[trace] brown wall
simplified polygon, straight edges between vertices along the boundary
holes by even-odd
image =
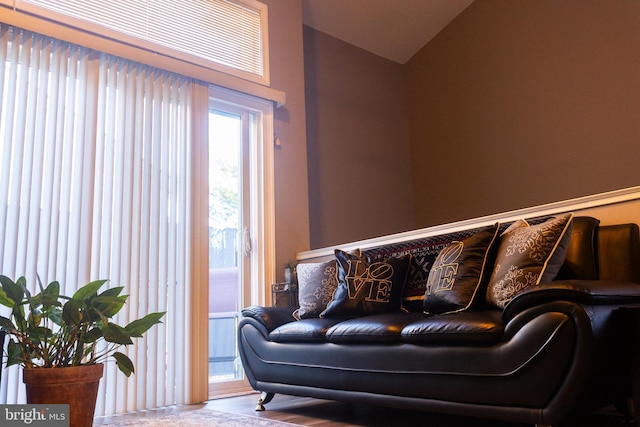
[[[413,208],[407,115],[407,102],[404,90],[402,66],[372,54],[305,26],[304,30],[307,134],[309,184],[309,211],[311,248],[318,248],[411,229],[415,227]]]
[[[477,0],[405,65],[407,87],[416,224],[422,227],[516,209],[640,184],[640,2],[633,0],[608,1],[556,0]]]
[[[275,147],[274,162],[275,172],[276,254],[277,280],[282,282],[284,264],[294,259],[297,252],[309,249],[309,233],[308,190],[306,161],[307,155],[306,141],[302,15],[300,0],[261,0],[269,6],[269,42],[271,86],[286,93],[286,105],[274,110],[274,130],[281,142],[281,147]]]

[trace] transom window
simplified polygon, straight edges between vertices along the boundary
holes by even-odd
[[[138,47],[230,74],[265,85],[269,84],[267,53],[267,6],[255,0],[110,0],[0,0],[0,4],[5,4],[15,9],[56,21],[103,36],[117,39]]]

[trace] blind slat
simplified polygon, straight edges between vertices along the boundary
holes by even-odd
[[[188,378],[181,378],[190,369],[187,356],[189,335],[181,318],[187,311],[189,283],[188,263],[184,261],[190,245],[188,216],[176,214],[190,204],[191,159],[188,155],[190,137],[191,83],[189,79],[24,31],[0,24],[0,165],[7,168],[0,171],[0,236],[0,272],[13,277],[26,276],[32,292],[37,292],[36,272],[46,282],[60,280],[63,294],[73,294],[81,284],[100,278],[111,279],[110,286],[124,286],[131,299],[115,321],[124,325],[153,311],[171,311],[162,324],[154,326],[144,340],[135,340],[135,346],[125,350],[135,362],[136,374],[127,380],[112,362],[106,364],[96,407],[97,416],[186,403]],[[26,399],[16,366],[5,369],[7,380],[0,383],[0,400],[9,403],[23,403]],[[0,306],[0,315],[7,315],[4,307]]]
[[[167,0],[161,1],[141,0],[115,0],[108,2],[101,0],[17,0],[16,5],[27,9],[35,7],[45,11],[51,11],[93,24],[91,30],[101,34],[100,27],[106,28],[177,51],[262,77],[265,76],[264,47],[266,43],[266,30],[263,26],[263,13],[266,13],[266,6],[254,0],[250,3],[244,3],[240,0]]]

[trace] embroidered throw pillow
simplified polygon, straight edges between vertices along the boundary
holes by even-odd
[[[297,265],[299,308],[292,313],[296,319],[317,318],[331,300],[334,292],[338,284],[336,272],[336,259],[318,263],[302,263]]]
[[[559,271],[563,264],[570,239],[573,214],[566,214],[548,220],[542,223],[531,226],[524,220],[518,220],[506,229],[501,236],[493,272],[488,285],[487,296],[488,302],[500,308],[504,308],[513,297],[524,290],[545,282],[553,280]]]
[[[356,257],[338,249],[335,252],[337,264],[337,271],[338,285],[334,293],[332,300],[319,317],[353,317],[398,311],[402,308],[402,294],[406,279],[411,256],[394,257],[379,261],[372,262],[368,259]]]
[[[296,266],[296,270],[298,281],[298,298],[299,308],[294,311],[293,315],[297,320],[309,318],[317,318],[326,308],[331,299],[338,284],[336,258],[324,262],[312,263],[301,263]],[[361,249],[355,249],[347,253],[359,258],[362,256]]]
[[[499,223],[485,228],[473,235],[461,241],[454,241],[440,251],[430,270],[423,304],[424,312],[428,314],[441,314],[457,312],[469,309],[474,301],[480,296],[484,298],[486,287],[493,265],[493,260],[499,227]]]
[[[372,261],[409,254],[412,256],[408,274],[403,293],[403,299],[402,304],[403,308],[410,312],[424,312],[424,301],[429,273],[437,257],[442,249],[454,241],[460,241],[469,238],[483,228],[479,227],[474,229],[461,230],[444,234],[426,237],[380,246],[363,251],[363,255],[369,257]]]

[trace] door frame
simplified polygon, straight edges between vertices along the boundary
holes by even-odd
[[[250,294],[243,293],[244,305],[266,305],[270,300],[270,286],[275,280],[275,201],[274,180],[273,107],[272,102],[215,86],[209,86],[209,108],[225,111],[225,107],[235,114],[241,111],[247,114],[252,124],[248,129],[256,131],[249,146],[249,200],[251,212],[249,220],[250,252],[248,271],[250,282],[245,288]],[[207,383],[208,398],[219,397],[248,392],[252,390],[245,377],[243,380],[217,383],[213,386]],[[200,306],[199,312],[207,313],[203,327],[208,341],[208,309]],[[206,260],[206,264],[195,268],[208,270],[208,257],[200,257],[201,263]],[[203,375],[208,378],[208,362],[202,372],[194,372],[194,375]],[[208,156],[202,156],[196,161],[208,163]],[[206,305],[209,297],[193,303]],[[207,353],[203,359],[208,361],[208,345],[202,347]],[[208,189],[208,172],[201,179],[205,179]],[[203,170],[208,171],[206,163]],[[206,253],[208,254],[208,240]],[[204,212],[208,212],[208,201],[207,208]]]

